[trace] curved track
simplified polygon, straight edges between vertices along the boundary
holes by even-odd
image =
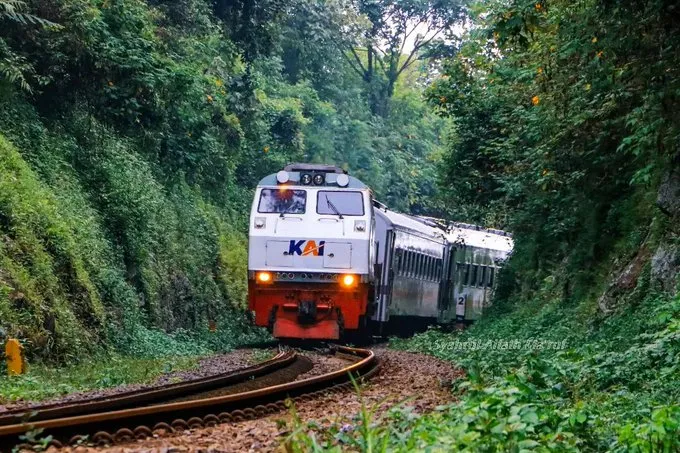
[[[154,431],[161,430],[168,432],[213,425],[220,423],[255,418],[286,409],[285,399],[303,399],[318,392],[351,388],[351,376],[363,379],[373,375],[378,369],[378,361],[373,351],[337,346],[337,353],[354,359],[351,364],[341,369],[326,374],[233,394],[175,402],[122,409],[117,397],[93,401],[87,412],[68,412],[78,410],[72,407],[47,407],[43,410],[50,414],[34,420],[0,426],[0,450],[4,451],[20,442],[20,436],[30,431],[40,430],[38,437],[52,436],[51,444],[58,446],[85,440],[99,444],[108,444],[152,436]],[[252,376],[252,368],[265,367],[273,361],[281,368],[280,362],[289,361],[288,365],[294,362],[296,357],[294,353],[282,353],[270,361],[249,369]],[[133,403],[134,395],[123,394],[127,404]],[[145,392],[148,393],[169,391],[164,387]],[[181,394],[159,397],[166,401]],[[180,394],[202,392],[204,387]],[[242,370],[234,374],[242,375],[248,371]],[[139,399],[134,406],[139,406]]]
[[[275,357],[252,366],[229,372],[197,379],[176,383],[172,383],[148,389],[135,390],[116,394],[90,398],[70,403],[51,403],[7,411],[0,414],[0,426],[18,424],[24,422],[34,422],[70,416],[82,415],[131,407],[135,407],[156,402],[169,400],[242,382],[274,372],[293,363],[296,359],[296,354],[291,351],[281,351]]]

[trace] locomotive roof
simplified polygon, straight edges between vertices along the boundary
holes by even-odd
[[[284,167],[283,172],[287,172],[289,180],[284,185],[278,182],[276,173],[268,175],[263,178],[259,181],[258,186],[299,186],[305,188],[314,188],[321,189],[331,187],[338,187],[342,189],[366,189],[369,187],[358,179],[352,176],[348,175],[346,171],[336,166],[321,164],[292,163]],[[316,174],[324,174],[324,183],[320,185],[310,184],[305,185],[300,183],[300,179],[303,174],[315,175]],[[339,175],[347,175],[349,182],[346,186],[339,187],[337,182]]]
[[[401,227],[410,230],[415,231],[430,237],[435,237],[444,238],[444,233],[441,229],[433,227],[421,222],[415,218],[406,214],[399,213],[385,208],[381,206],[375,208],[375,212],[377,216],[383,218],[388,225]]]

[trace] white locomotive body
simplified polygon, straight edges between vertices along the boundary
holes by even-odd
[[[370,191],[366,185],[336,167],[321,165],[293,164],[276,174],[267,176],[258,184],[251,212],[249,248],[249,302],[256,315],[256,324],[270,327],[276,337],[337,339],[344,329],[357,330],[365,312],[373,278],[372,272],[373,214]]]

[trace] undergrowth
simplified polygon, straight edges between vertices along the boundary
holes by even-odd
[[[411,339],[392,339],[392,347],[431,354],[460,365],[467,371],[466,377],[454,382],[454,393],[458,401],[426,415],[416,415],[406,407],[397,407],[378,417],[373,410],[364,409],[355,426],[323,428],[314,423],[299,423],[290,440],[298,451],[360,449],[366,451],[597,451],[671,452],[680,450],[680,297],[651,295],[636,305],[627,307],[617,314],[607,317],[592,314],[591,302],[567,308],[558,302],[524,304],[513,309],[498,307],[486,318],[462,333],[432,329]]]
[[[4,373],[0,375],[0,404],[21,400],[37,401],[81,391],[106,388],[128,384],[143,384],[152,382],[161,374],[193,368],[198,364],[199,356],[188,357],[176,356],[157,358],[136,358],[114,354],[107,354],[87,358],[70,366],[53,367],[47,364],[36,364],[31,366],[26,374],[20,376],[8,377]]]

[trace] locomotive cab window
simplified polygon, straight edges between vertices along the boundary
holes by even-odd
[[[306,202],[307,194],[305,190],[275,189],[265,189],[261,190],[258,206],[258,213],[265,213],[300,214],[304,214],[306,209]]]
[[[361,192],[351,191],[319,191],[317,195],[317,214],[328,215],[357,216],[363,216],[365,212],[364,207],[363,196]]]

